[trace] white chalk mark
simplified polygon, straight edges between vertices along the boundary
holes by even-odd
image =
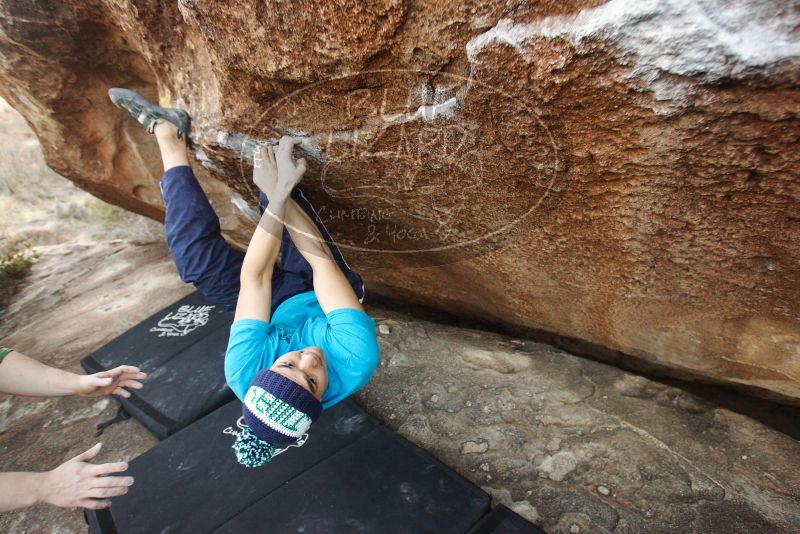
[[[393,125],[409,122],[420,119],[430,122],[438,118],[448,118],[452,116],[459,105],[457,98],[453,97],[446,101],[438,104],[422,105],[413,113],[404,113],[387,115],[383,115],[383,120]]]
[[[304,156],[318,163],[323,164],[325,163],[325,155],[322,148],[313,136],[307,132],[303,131],[292,131],[287,134],[300,139],[300,141],[297,146],[304,152]]]
[[[468,58],[472,63],[482,49],[493,42],[509,44],[528,61],[536,60],[526,50],[525,45],[535,37],[564,38],[577,47],[588,40],[612,40],[623,49],[636,55],[631,75],[643,78],[658,101],[679,98],[686,88],[683,84],[661,79],[663,72],[679,76],[698,76],[710,81],[742,74],[747,68],[768,66],[784,59],[800,56],[800,40],[792,33],[798,21],[790,9],[784,9],[776,2],[755,3],[747,0],[612,0],[600,6],[583,10],[576,15],[547,17],[535,22],[518,24],[509,19],[501,19],[492,29],[471,39],[466,46]]]
[[[238,210],[242,212],[250,218],[257,221],[260,217],[260,213],[249,205],[243,198],[242,196],[235,192],[231,192],[231,202]]]

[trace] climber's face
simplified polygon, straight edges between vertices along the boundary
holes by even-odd
[[[279,357],[269,369],[288,378],[308,391],[320,401],[328,385],[328,371],[324,353],[320,347],[311,346],[300,350],[288,352]]]

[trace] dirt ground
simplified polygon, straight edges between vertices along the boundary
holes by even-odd
[[[80,373],[79,358],[147,316],[152,302],[166,305],[190,291],[177,277],[163,242],[162,225],[102,202],[47,168],[36,137],[19,114],[0,98],[0,248],[11,243],[29,243],[38,256],[31,276],[13,285],[0,301],[0,338],[2,342],[54,366]],[[105,444],[98,461],[127,460],[150,448],[157,440],[129,420],[108,429],[100,439],[94,437],[94,425],[116,414],[116,403],[109,399],[34,399],[0,395],[0,470],[48,470],[99,440]],[[15,513],[0,514],[0,532],[80,532],[85,530],[81,512],[38,506]],[[108,283],[129,286],[128,296],[108,293]],[[147,290],[152,283],[159,287],[157,292]]]
[[[22,240],[37,245],[98,242],[119,239],[128,239],[136,241],[156,241],[163,239],[163,231],[160,224],[108,204],[81,190],[71,183],[58,175],[46,166],[37,138],[19,114],[0,98],[0,214],[0,240]]]

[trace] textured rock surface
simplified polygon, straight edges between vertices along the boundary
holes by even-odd
[[[800,443],[751,419],[684,392],[604,364],[588,361],[542,344],[415,320],[403,315],[371,309],[379,324],[382,363],[369,385],[356,398],[367,410],[490,492],[499,501],[543,525],[548,532],[603,532],[632,533],[691,532],[714,533],[796,532],[800,526]],[[52,364],[78,371],[78,359],[191,290],[179,281],[163,245],[117,241],[89,245],[54,245],[39,248],[44,253],[29,280],[1,319],[0,343],[11,345]],[[64,398],[45,400],[0,396],[0,470],[48,468],[95,443],[94,426],[115,415],[114,401]],[[1,532],[85,532],[85,523],[79,511],[41,507],[0,515]],[[100,460],[131,459],[157,442],[140,424],[130,420],[110,426],[101,438],[105,448]]]
[[[683,391],[607,365],[580,358],[546,345],[421,321],[377,310],[382,351],[381,367],[359,398],[373,414],[480,485],[498,500],[552,532],[666,533],[671,532],[796,532],[800,526],[800,442],[750,419]]]
[[[540,2],[343,1],[282,3],[181,1],[71,2],[4,0],[0,3],[0,92],[26,117],[42,140],[50,166],[99,197],[154,218],[162,217],[156,147],[135,122],[112,109],[105,96],[106,87],[122,84],[188,108],[194,116],[197,166],[232,242],[246,243],[256,196],[247,179],[253,143],[291,133],[308,136],[302,147],[311,164],[306,186],[334,234],[348,245],[347,255],[376,289],[392,297],[482,319],[513,329],[546,331],[620,351],[618,363],[648,362],[664,371],[749,386],[797,402],[800,398],[800,232],[798,180],[800,13],[795,2],[743,0],[635,0]]]
[[[80,189],[48,168],[42,154],[41,145],[22,117],[0,98],[0,214],[0,239],[28,242],[37,245],[75,243],[87,243],[120,239],[142,242],[163,241],[164,231],[160,223],[107,204]]]

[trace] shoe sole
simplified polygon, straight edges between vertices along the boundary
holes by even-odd
[[[138,93],[132,90],[123,88],[111,88],[108,92],[108,96],[114,105],[129,112],[135,118],[144,124],[142,117],[142,112],[156,119],[161,119],[171,123],[178,129],[177,135],[180,139],[184,134],[188,134],[191,120],[189,115],[183,110],[175,108],[165,108],[157,106]]]

